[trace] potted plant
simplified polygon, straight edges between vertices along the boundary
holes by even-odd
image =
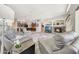
[[[16,43],[14,44],[15,48],[19,49],[17,48],[21,48],[21,45],[19,40],[17,40],[13,43]]]

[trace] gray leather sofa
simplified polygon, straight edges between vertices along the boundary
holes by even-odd
[[[4,41],[3,39],[4,43],[4,49],[5,47],[4,53],[10,52],[13,45],[14,45],[14,41],[16,41],[17,39],[21,42],[20,43],[26,42],[24,41],[32,40],[32,38],[28,36],[31,34],[27,35],[26,34],[22,35],[18,35],[15,31],[11,30],[7,31],[4,33]],[[0,45],[1,47],[1,42],[2,36],[0,36]]]
[[[39,45],[40,53],[45,54],[77,54],[79,49],[79,34],[75,32],[66,32],[68,33],[59,34],[55,34],[52,38],[45,40],[40,39],[42,40],[39,40]]]

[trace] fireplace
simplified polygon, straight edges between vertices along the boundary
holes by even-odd
[[[60,33],[65,32],[65,27],[54,27],[54,32]]]

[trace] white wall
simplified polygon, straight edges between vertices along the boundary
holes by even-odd
[[[66,29],[67,33],[68,31],[72,31],[72,26],[71,22],[70,17],[69,17],[66,22]]]
[[[66,31],[75,31],[75,11],[78,6],[78,4],[76,5],[77,4],[72,4],[68,12],[69,15],[70,13],[70,17],[66,20]]]
[[[75,31],[78,32],[79,32],[79,10],[75,12]]]
[[[75,10],[71,15],[70,17],[71,21],[72,32],[73,31],[75,31]]]
[[[0,18],[12,19],[13,21],[15,13],[10,7],[4,5],[0,5]]]
[[[66,31],[75,31],[75,12],[74,12],[71,14],[70,15],[66,22]]]

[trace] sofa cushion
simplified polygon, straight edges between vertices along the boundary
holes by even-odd
[[[48,44],[43,44],[42,42],[42,45],[39,41],[39,47],[40,53],[45,54],[49,54],[53,53],[52,49],[51,48]]]
[[[5,37],[4,36],[4,40],[2,41],[4,41],[4,45],[5,49],[9,51],[13,45],[13,42],[9,40]],[[2,37],[0,37],[0,43],[1,45],[1,41]]]
[[[6,38],[13,41],[14,38],[16,38],[16,33],[13,31],[8,31],[5,35]]]
[[[69,43],[70,42],[75,40],[79,35],[79,33],[75,32],[71,31],[73,32],[66,32],[59,35],[62,36],[64,39],[65,44]]]
[[[76,48],[78,52],[79,48],[79,36],[74,42],[73,41],[71,45],[75,48]]]
[[[60,50],[53,52],[53,54],[76,54],[76,51],[70,46],[64,46],[64,48]]]
[[[56,51],[63,48],[65,44],[64,43],[63,37],[59,35],[56,34],[53,38],[54,38],[53,44],[54,42],[54,46],[53,49],[54,47],[53,51]]]
[[[59,35],[55,34],[57,35],[53,35],[53,37],[52,37],[48,39],[48,38],[44,40],[44,39],[39,40],[40,44],[39,45],[41,44],[43,47],[40,48],[44,48],[46,52],[46,50],[49,51],[47,50],[52,51],[51,53],[53,53],[53,51],[56,51],[62,49],[64,47],[64,43],[63,38]],[[44,50],[43,49],[43,51],[44,51]]]

